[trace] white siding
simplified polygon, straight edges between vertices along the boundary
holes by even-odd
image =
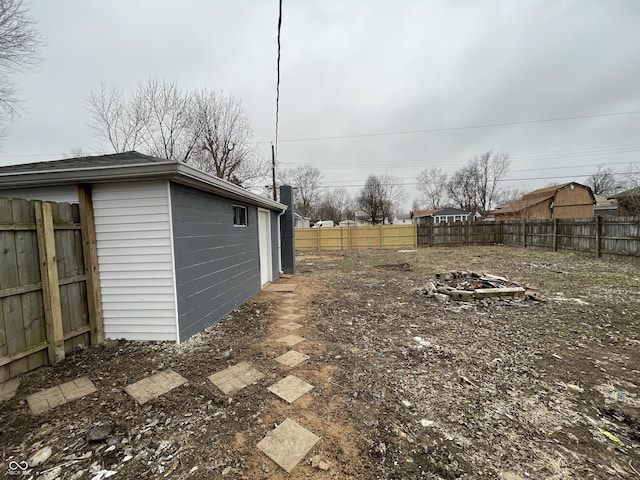
[[[114,339],[121,338],[132,340],[177,340],[176,301],[172,252],[168,181],[113,184],[97,184],[93,186],[93,197],[104,322],[105,337]]]
[[[29,200],[38,200],[54,202],[78,203],[77,185],[69,185],[67,186],[35,187],[34,188],[16,189],[8,189],[0,190],[0,197],[9,198],[19,198]]]

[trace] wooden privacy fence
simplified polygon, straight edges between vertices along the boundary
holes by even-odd
[[[373,249],[390,249],[413,248],[417,247],[416,225],[409,224],[401,225],[387,225],[352,227],[295,228],[295,244],[296,250],[305,251],[328,250]]]
[[[385,225],[362,227],[296,228],[295,233],[296,250],[303,251],[364,249],[393,249],[438,246],[479,245],[501,244],[545,248],[555,251],[562,250],[594,253],[597,257],[603,254],[630,256],[640,256],[640,217],[593,217],[576,219],[552,219],[492,222],[410,225]]]
[[[78,345],[102,342],[103,336],[97,269],[90,190],[80,188],[80,204],[51,203],[0,198],[0,382],[43,365],[58,363]]]
[[[593,217],[574,219],[548,219],[496,222],[417,225],[418,246],[484,245],[497,244],[540,247],[555,251],[560,250],[588,252],[598,256],[605,254],[631,256],[640,256],[640,217]]]

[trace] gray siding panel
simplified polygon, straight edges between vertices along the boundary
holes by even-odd
[[[260,291],[259,251],[258,244],[258,216],[256,207],[247,205],[248,223],[246,227],[233,226],[233,205],[243,205],[225,198],[180,185],[171,183],[171,198],[178,307],[180,340],[185,340],[205,327],[216,322]]]

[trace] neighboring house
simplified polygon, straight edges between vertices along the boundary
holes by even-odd
[[[475,215],[471,212],[454,208],[449,207],[440,209],[416,211],[412,212],[413,222],[419,224],[448,223],[453,223],[470,222],[475,219]]]
[[[511,220],[561,218],[588,218],[594,215],[595,198],[590,187],[573,182],[569,182],[540,189],[530,192],[518,199],[500,207],[492,212],[496,221]]]
[[[407,213],[409,214],[397,214],[393,219],[392,223],[396,225],[401,224],[412,224],[412,218],[411,213]]]
[[[356,221],[346,219],[348,220],[343,220],[339,222],[339,227],[356,227],[357,225]]]
[[[618,208],[618,215],[627,216],[640,216],[640,187],[636,187],[622,192],[607,198],[617,200]]]
[[[370,215],[363,211],[360,210],[355,212],[355,218],[356,226],[366,226],[373,225],[373,223]]]
[[[78,202],[78,187],[90,189],[95,222],[100,289],[105,337],[114,339],[183,341],[204,328],[216,322],[259,292],[264,285],[279,276],[280,218],[287,206],[251,193],[242,188],[179,162],[156,158],[132,152],[118,154],[0,167],[0,196],[60,202]]]
[[[616,199],[608,199],[604,196],[596,194],[593,194],[596,202],[594,206],[594,216],[598,216],[602,217],[607,216],[618,216],[618,207]]]
[[[310,228],[311,226],[311,222],[310,218],[306,217],[294,212],[293,216],[294,218],[294,228]]]
[[[438,210],[417,210],[412,212],[411,213],[413,223],[420,224],[433,223],[433,219],[432,214]]]

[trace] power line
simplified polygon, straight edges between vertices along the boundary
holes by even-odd
[[[279,0],[279,13],[277,27],[277,72],[276,95],[276,102],[275,125],[275,149],[277,154],[278,145],[279,123],[279,108],[280,86],[280,71],[281,49],[281,36],[282,14],[282,0]]]
[[[539,171],[544,171],[553,170],[583,168],[596,167],[601,166],[598,164],[586,164],[582,165],[577,165],[554,167],[527,169],[511,170],[507,173],[519,173]],[[342,184],[349,184],[358,181],[356,180],[345,180],[343,181],[336,181],[331,183]],[[607,166],[618,165],[629,165],[629,162],[619,162],[607,164]],[[400,180],[408,180],[415,179],[415,175],[410,177],[394,177]],[[625,175],[630,172],[612,172],[612,175]],[[516,179],[511,179],[507,178],[503,181],[507,181],[518,180]],[[592,174],[581,175],[584,176],[588,176]],[[633,162],[630,164],[634,165],[637,164]]]
[[[526,161],[539,160],[567,159],[569,158],[605,155],[615,155],[640,151],[640,144],[622,144],[597,147],[584,147],[573,150],[542,152],[531,152],[516,154],[509,154],[509,158],[517,163]],[[455,157],[457,158],[427,158],[411,160],[396,160],[390,161],[382,158],[379,165],[380,167],[389,166],[398,167],[429,166],[461,164],[469,161],[469,158]],[[358,161],[354,162],[339,161],[333,162],[323,162],[322,169],[341,169],[356,168],[362,166],[372,167],[375,164],[370,160],[365,162]],[[283,165],[297,165],[297,162],[282,162]],[[608,165],[626,164],[630,162],[618,162],[616,163],[606,163]]]
[[[405,135],[424,133],[432,133],[463,130],[478,129],[520,125],[524,125],[555,122],[619,116],[640,114],[640,110],[619,112],[601,113],[541,119],[481,124],[452,127],[398,131],[366,133],[349,135],[344,135],[317,137],[297,138],[280,140],[280,143],[287,143],[331,140],[360,138],[384,136]]]
[[[583,178],[588,177],[592,174],[575,174],[571,175],[538,177],[520,178],[506,178],[497,180],[501,182],[532,181],[533,180],[546,180],[569,179],[578,177]],[[364,187],[365,183],[355,182],[351,184],[323,184],[323,188],[349,188]],[[391,185],[400,186],[415,186],[420,184],[420,182],[415,181],[413,182],[404,182],[390,183]],[[626,171],[628,172],[614,172],[613,175],[618,176],[635,174],[637,172]]]

